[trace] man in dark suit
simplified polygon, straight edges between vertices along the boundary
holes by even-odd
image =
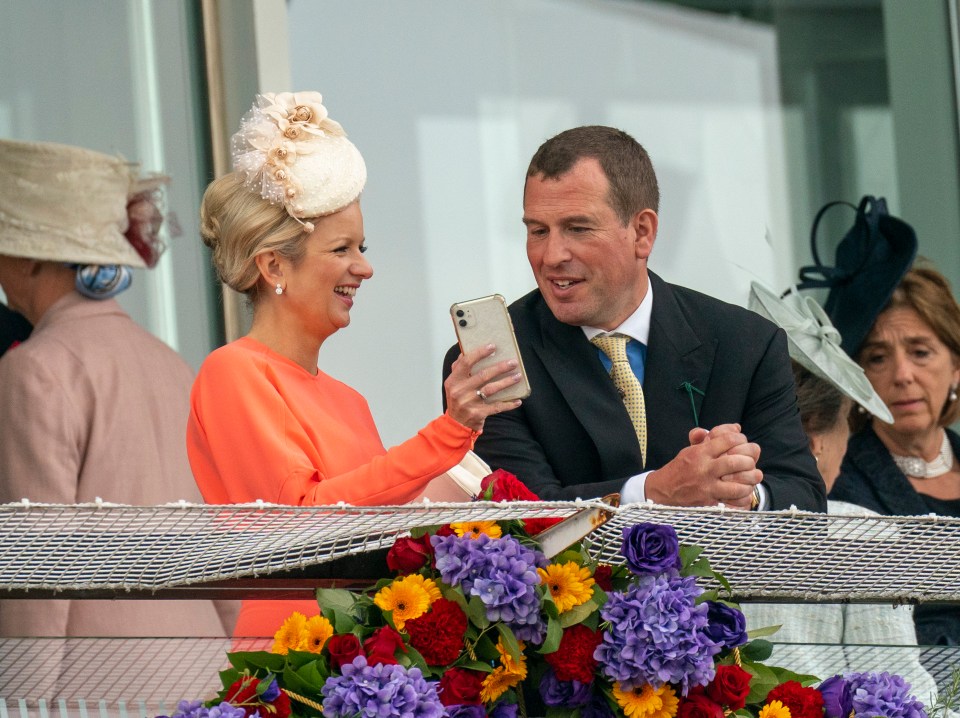
[[[784,332],[770,322],[746,310],[665,282],[646,268],[657,235],[659,192],[653,167],[644,149],[629,135],[610,127],[579,127],[547,140],[530,161],[524,193],[524,223],[527,228],[527,254],[539,288],[511,305],[510,311],[533,392],[518,409],[489,417],[475,449],[490,465],[513,472],[543,499],[591,498],[618,491],[625,502],[648,499],[669,505],[724,505],[743,508],[826,510],[824,488],[800,422]],[[642,386],[643,419],[632,418],[625,405],[631,391],[611,380],[611,360],[590,341],[601,334],[626,336],[629,367]],[[457,353],[454,347],[446,358],[445,375]]]

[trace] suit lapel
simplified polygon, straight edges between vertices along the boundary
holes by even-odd
[[[540,342],[532,345],[532,349],[538,354],[548,374],[596,447],[606,476],[627,476],[639,472],[641,465],[641,455],[633,426],[617,390],[598,357],[597,350],[586,338],[580,327],[563,324],[556,319],[545,302],[541,301],[537,307],[541,329]]]
[[[653,290],[653,306],[644,384],[650,446],[650,466],[661,466],[671,460],[679,449],[688,444],[688,433],[693,427],[704,424],[701,418],[704,400],[703,394],[709,385],[716,348],[715,342],[702,342],[683,312],[671,287],[656,275],[650,272],[650,279]]]

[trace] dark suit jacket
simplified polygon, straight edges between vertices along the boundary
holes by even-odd
[[[756,314],[693,291],[666,283],[650,272],[654,298],[644,383],[648,433],[648,470],[662,467],[689,444],[688,432],[697,425],[708,428],[724,423],[740,423],[745,434],[762,448],[759,464],[773,509],[784,509],[793,504],[802,509],[826,511],[825,491],[800,422],[784,332]],[[638,443],[626,409],[593,347],[579,327],[558,322],[537,289],[512,304],[510,311],[533,392],[518,410],[489,417],[474,449],[493,467],[511,471],[543,499],[593,498],[621,490],[624,480],[643,471]],[[454,346],[445,358],[444,377],[458,353]],[[704,394],[683,389],[687,382]]]
[[[839,476],[830,493],[831,498],[863,506],[881,514],[903,516],[928,514],[940,507],[926,502],[922,494],[918,493],[894,462],[888,450],[869,426],[850,438]],[[916,607],[914,614],[918,642],[922,645],[960,645],[960,608],[955,605],[921,604]],[[960,455],[960,436],[948,429],[947,434],[955,454]]]
[[[32,328],[29,322],[21,315],[11,310],[4,304],[0,304],[0,356],[2,356],[10,347],[18,342],[24,341],[30,334]]]

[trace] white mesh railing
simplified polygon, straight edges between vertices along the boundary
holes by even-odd
[[[490,503],[481,501],[464,504],[418,504],[378,507],[199,506],[186,504],[156,507],[18,504],[0,505],[0,596],[63,591],[75,596],[109,589],[149,593],[300,569],[392,545],[396,537],[413,528],[457,521],[569,516],[583,509],[598,508],[612,513],[612,519],[589,535],[593,550],[605,561],[618,562],[622,528],[643,521],[672,524],[684,542],[700,545],[716,570],[726,575],[740,597],[770,600],[927,601],[960,601],[960,519],[937,517],[854,517],[798,512],[749,512],[711,508],[678,509],[642,504],[614,509],[599,501]]]

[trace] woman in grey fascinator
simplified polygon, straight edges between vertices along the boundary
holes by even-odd
[[[802,423],[828,492],[838,477],[850,433],[848,418],[853,407],[859,406],[880,422],[890,423],[894,418],[859,366],[840,348],[841,337],[819,305],[812,299],[791,290],[782,298],[756,282],[752,284],[748,307],[785,329],[796,383],[798,405]],[[751,603],[742,606],[752,627],[780,625],[780,629],[771,639],[777,643],[897,646],[917,646],[912,606],[895,607],[866,604],[773,604]],[[890,657],[875,653],[875,667],[870,667],[871,653],[863,652],[847,667],[843,652],[809,646],[791,656],[791,667],[796,671],[824,677],[848,670],[883,670]],[[936,702],[936,683],[919,662],[917,649],[906,648],[897,651],[898,671],[911,685],[915,694],[929,706]],[[828,513],[855,516],[876,515],[866,508],[841,501],[828,500]]]
[[[207,503],[268,502],[297,505],[328,505],[342,501],[356,505],[400,504],[417,496],[431,480],[457,465],[466,456],[489,415],[517,407],[520,401],[483,401],[519,381],[515,362],[502,361],[472,377],[472,365],[495,351],[492,346],[460,357],[445,385],[448,410],[402,444],[385,450],[364,397],[318,368],[318,354],[328,338],[351,323],[351,309],[374,272],[367,258],[360,197],[367,176],[363,159],[340,125],[329,118],[318,92],[298,92],[260,95],[233,138],[234,171],[212,183],[204,194],[200,229],[222,281],[248,297],[254,311],[250,333],[212,353],[202,365],[192,392],[187,442],[193,473]],[[315,601],[285,602],[245,601],[235,633],[239,636],[271,636],[294,609],[312,616],[319,611]]]
[[[11,309],[21,312],[34,326],[33,334],[0,357],[0,502],[30,501],[56,503],[104,501],[138,505],[154,505],[182,499],[199,502],[200,496],[191,477],[182,439],[193,372],[172,349],[137,325],[112,297],[130,282],[130,268],[152,266],[162,250],[157,192],[166,178],[141,175],[137,167],[118,157],[62,144],[0,140],[0,283]],[[191,636],[227,635],[233,619],[222,621],[212,602],[62,601],[7,600],[0,602],[0,634],[8,636]]]

